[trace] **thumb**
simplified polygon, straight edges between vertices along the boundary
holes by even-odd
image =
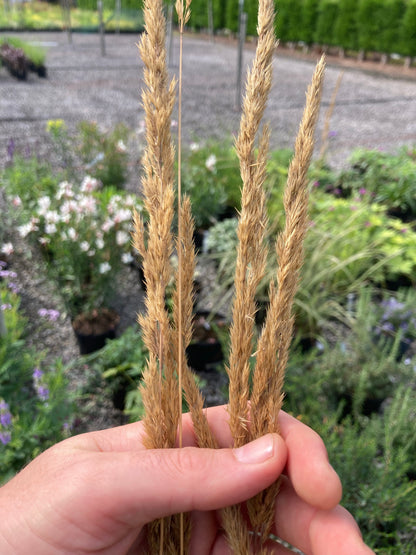
[[[144,450],[132,453],[119,453],[120,460],[116,465],[113,453],[107,462],[102,459],[101,463],[112,467],[96,469],[96,476],[112,476],[111,480],[98,481],[96,493],[101,509],[114,516],[118,515],[125,520],[127,516],[135,526],[172,514],[194,510],[208,511],[244,501],[267,487],[276,480],[286,464],[287,452],[283,439],[276,434],[268,434],[238,449],[203,449],[192,447],[178,449]],[[90,495],[94,494],[90,485]]]

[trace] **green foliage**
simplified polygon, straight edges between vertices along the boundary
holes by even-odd
[[[304,353],[295,345],[290,357],[285,380],[285,409],[315,429],[325,441],[331,463],[340,476],[344,493],[342,503],[356,518],[366,541],[377,553],[398,555],[404,553],[410,554],[415,541],[416,505],[415,465],[416,455],[416,429],[411,423],[415,421],[416,393],[414,389],[414,373],[416,366],[416,357],[397,360],[402,329],[396,329],[395,335],[382,340],[377,333],[377,326],[385,326],[385,307],[371,290],[367,289],[349,302],[350,326],[337,326],[329,336],[332,341],[318,344],[319,348]],[[406,299],[415,317],[414,297]]]
[[[226,25],[225,24],[225,19],[226,13],[224,9],[224,0],[212,0],[213,11],[214,29],[224,29]]]
[[[358,43],[358,47],[365,52],[370,51],[376,51],[380,43],[379,38],[380,31],[384,26],[385,24],[382,13],[384,4],[379,2],[378,0],[359,0],[358,4],[357,17]]]
[[[379,553],[398,555],[404,553],[411,553],[410,547],[415,542],[416,504],[416,483],[407,477],[409,471],[414,471],[414,460],[411,455],[415,448],[416,434],[414,427],[408,424],[415,419],[414,404],[416,399],[414,391],[399,388],[395,393],[391,404],[382,417],[374,417],[363,423],[354,422],[347,420],[340,425],[333,421],[326,422],[318,431],[324,436],[331,463],[339,474],[343,484],[343,505],[354,514],[367,544]],[[405,446],[401,440],[402,435],[409,441]]]
[[[183,163],[183,191],[190,196],[196,228],[208,228],[226,211],[227,207],[238,207],[241,183],[238,161],[237,157],[233,149],[220,143],[211,143],[202,146],[194,143]]]
[[[0,47],[4,42],[16,48],[22,49],[25,55],[31,63],[32,62],[36,66],[40,66],[45,64],[46,54],[46,50],[42,47],[31,44],[23,40],[16,37],[2,36],[4,37],[0,37]]]
[[[367,196],[371,201],[384,205],[390,212],[409,220],[416,219],[416,157],[413,149],[403,149],[394,155],[374,150],[357,149],[352,155],[349,162],[351,167],[341,173],[335,183],[335,187],[339,187],[343,196],[355,196],[360,195],[360,191],[364,191]]]
[[[102,375],[106,381],[109,393],[119,407],[124,409],[124,413],[129,416],[131,421],[136,421],[142,418],[144,411],[140,391],[138,387],[146,364],[147,352],[141,336],[136,327],[132,326],[125,331],[119,338],[109,341],[103,349],[84,358],[83,362],[89,367],[89,371]]]
[[[64,26],[62,9],[59,3],[53,3],[42,1],[34,1],[29,3],[13,4],[11,10],[0,9],[0,29],[64,30]],[[143,20],[140,3],[132,0],[123,0],[120,19],[115,18],[115,5],[114,0],[104,0],[104,19],[107,23],[105,28],[108,30],[117,28],[123,31],[141,31],[143,27]],[[81,0],[76,7],[71,7],[71,26],[73,30],[98,30],[99,22],[96,0]]]
[[[315,38],[315,42],[325,45],[332,45],[336,44],[334,32],[334,23],[337,19],[339,7],[339,3],[335,0],[321,0],[319,4]]]
[[[6,167],[0,177],[0,183],[5,189],[9,197],[18,197],[25,207],[32,210],[40,196],[49,195],[53,194],[56,188],[59,178],[55,176],[51,168],[50,164],[34,156],[28,158],[24,157],[19,154],[15,154],[11,162]]]
[[[303,39],[300,23],[302,20],[302,0],[283,0],[276,2],[277,19],[276,17],[276,28],[277,38],[283,42],[295,42]]]
[[[302,39],[307,45],[311,45],[314,41],[314,32],[317,24],[318,14],[319,0],[304,0],[303,4],[302,23]]]
[[[239,21],[238,23],[239,8],[238,10],[239,0],[227,0],[225,4],[224,10],[225,14],[225,28],[233,32],[238,32],[238,27]]]
[[[398,52],[406,56],[411,56],[415,55],[416,49],[416,0],[408,0],[400,29],[399,44]]]
[[[44,364],[44,355],[28,347],[24,338],[25,322],[19,311],[19,297],[7,288],[7,283],[3,281],[0,285],[0,308],[4,314],[7,333],[0,340],[0,440],[2,444],[0,451],[0,484],[5,482],[42,451],[65,437],[71,423],[74,408],[68,390],[64,365],[58,360],[49,367]]]
[[[127,174],[127,150],[126,146],[129,135],[129,129],[123,124],[118,124],[111,130],[102,132],[97,123],[84,121],[79,124],[78,149],[78,154],[84,166],[90,175],[101,181],[105,185],[111,185],[119,187],[125,183]]]
[[[388,25],[383,24],[379,32],[377,49],[382,52],[389,53],[398,52],[400,35],[402,20],[406,7],[406,2],[403,0],[387,0],[383,3],[382,18],[383,23],[388,21]]]
[[[358,49],[357,22],[357,14],[358,0],[340,0],[339,3],[338,16],[335,23],[334,30],[334,35],[336,44],[341,46],[345,49],[356,50]]]

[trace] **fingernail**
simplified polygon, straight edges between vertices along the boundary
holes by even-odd
[[[238,461],[242,463],[251,464],[261,463],[264,462],[273,456],[274,450],[274,440],[273,435],[267,434],[239,448],[234,449],[234,454]]]

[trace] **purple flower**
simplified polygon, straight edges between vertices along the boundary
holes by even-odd
[[[359,189],[359,193],[360,195],[364,195],[368,192],[367,191],[366,189],[362,187],[362,188]]]
[[[35,383],[35,387],[37,395],[41,401],[47,401],[49,397],[49,389],[45,386],[41,384],[37,385]]]
[[[9,303],[5,303],[0,305],[0,310],[3,311],[7,310],[12,309],[12,305]]]
[[[56,310],[52,309],[51,309],[42,308],[38,310],[38,315],[42,317],[44,317],[54,322],[59,318],[60,314],[60,312]]]
[[[338,132],[334,130],[330,130],[332,131],[329,131],[328,135],[329,137],[333,137],[337,136]]]
[[[0,277],[5,278],[16,278],[17,276],[18,275],[14,272],[9,270],[0,270]]]
[[[12,417],[9,411],[3,411],[5,412],[0,412],[0,425],[6,428],[12,425]]]
[[[44,373],[37,366],[33,371],[32,375],[34,382],[34,388],[37,395],[40,400],[46,402],[49,398],[49,390],[46,384],[42,380]]]
[[[10,138],[7,144],[7,156],[9,161],[12,161],[14,156],[15,148],[15,142],[13,138]]]
[[[0,431],[0,441],[3,445],[7,445],[11,440],[11,433],[9,432],[4,432]]]
[[[43,373],[37,366],[33,371],[33,372],[32,376],[35,381],[37,381],[41,379],[43,375]]]
[[[0,442],[4,445],[8,444],[11,440],[12,416],[9,410],[9,405],[2,399],[0,399]]]
[[[8,288],[13,292],[11,293],[18,294],[20,292],[20,288],[19,287],[16,283],[12,282],[11,281],[8,285]]]

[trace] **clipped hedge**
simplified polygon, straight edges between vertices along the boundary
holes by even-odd
[[[334,46],[347,50],[375,51],[387,54],[397,53],[406,56],[416,56],[416,0],[276,0],[276,27],[278,38],[283,42],[302,42],[309,45],[315,43],[321,45]],[[227,30],[233,33],[238,33],[238,22],[239,0],[211,0],[212,4],[214,26],[215,30]],[[193,0],[190,26],[195,29],[206,29],[208,25],[208,0]],[[255,36],[258,0],[244,0],[244,10],[247,14],[247,34]],[[122,0],[122,6],[132,4],[134,0]],[[93,0],[78,0],[87,3]],[[115,0],[103,0],[110,3]]]

